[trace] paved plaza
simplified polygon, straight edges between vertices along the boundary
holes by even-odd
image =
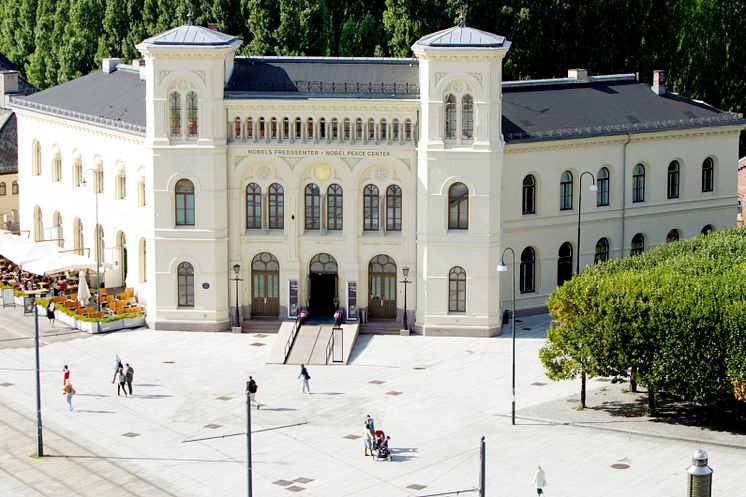
[[[34,379],[33,318],[23,316],[20,309],[0,310],[0,428],[3,432],[0,465],[0,496],[84,496],[105,495],[246,496],[245,385],[250,374],[258,381],[261,409],[252,411],[254,496],[299,495],[321,497],[368,496],[418,496],[471,489],[477,485],[480,436],[487,437],[487,496],[535,496],[530,480],[537,463],[547,470],[547,497],[658,497],[685,497],[687,468],[694,449],[706,449],[714,471],[714,496],[742,496],[746,437],[724,433],[713,434],[689,427],[660,430],[645,419],[617,419],[592,410],[577,412],[578,382],[552,382],[545,377],[537,356],[548,322],[547,315],[521,319],[516,336],[518,424],[510,425],[511,340],[509,334],[495,339],[361,336],[348,366],[311,366],[311,395],[302,395],[297,366],[265,364],[275,335],[169,332],[145,329],[92,336],[60,327],[53,329],[42,319],[42,397],[47,456],[34,460]],[[367,413],[391,438],[395,461],[378,463],[363,455],[363,421]],[[134,398],[118,397],[112,381],[116,353],[135,368]],[[67,412],[62,392],[62,364],[69,364],[75,389],[74,412]],[[591,380],[589,402],[602,398],[611,384]]]

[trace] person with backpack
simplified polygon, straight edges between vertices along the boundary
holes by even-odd
[[[249,377],[248,388],[250,404],[256,404],[256,408],[259,409],[260,405],[256,400],[255,396],[258,389],[258,386],[252,376]]]
[[[300,364],[301,368],[300,373],[298,377],[300,380],[302,377],[302,393],[306,393],[310,394],[310,388],[309,384],[310,376],[304,364]]]

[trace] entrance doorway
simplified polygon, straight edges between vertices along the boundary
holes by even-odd
[[[369,319],[395,319],[397,316],[396,297],[397,281],[397,269],[396,264],[393,259],[386,255],[377,255],[370,261],[368,270],[369,276],[369,284],[368,315]]]
[[[252,291],[251,312],[253,316],[279,316],[279,261],[270,253],[263,252],[254,257],[252,261]]]
[[[337,275],[338,269],[336,260],[329,254],[322,253],[315,256],[311,261],[309,267],[310,296],[309,301],[309,314],[313,317],[331,317],[335,311],[337,303]]]

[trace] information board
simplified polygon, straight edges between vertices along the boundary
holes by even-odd
[[[2,291],[3,307],[15,307],[14,292],[12,288],[4,288]]]
[[[288,316],[293,317],[297,316],[298,310],[298,280],[288,280],[289,295]]]
[[[349,281],[347,287],[347,301],[348,305],[347,320],[357,320],[357,285],[356,281]]]

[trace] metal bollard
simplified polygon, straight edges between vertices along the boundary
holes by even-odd
[[[708,465],[708,454],[703,450],[696,450],[692,457],[692,465],[687,469],[688,477],[688,497],[711,497],[712,487],[712,477],[713,471]]]

